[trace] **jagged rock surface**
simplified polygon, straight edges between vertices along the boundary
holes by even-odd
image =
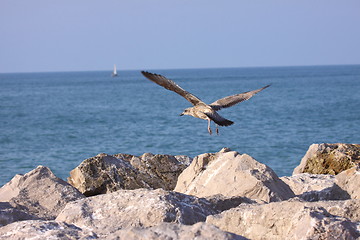
[[[26,220],[37,219],[39,219],[35,216],[31,215],[27,213],[14,208],[7,202],[0,202],[0,227],[11,223],[14,222]]]
[[[70,172],[70,176],[67,181],[86,196],[93,196],[99,194],[110,193],[122,189],[133,189],[144,188],[153,189],[162,188],[166,190],[173,190],[176,184],[177,179],[180,173],[187,167],[191,160],[188,156],[176,156],[145,153],[139,157],[127,154],[117,154],[113,156],[105,154],[100,154],[94,157],[85,160],[77,167]]]
[[[103,239],[115,239],[138,240],[189,240],[193,239],[200,240],[246,240],[246,238],[240,236],[232,233],[225,232],[212,225],[205,223],[201,222],[190,226],[189,225],[185,225],[170,223],[163,223],[157,226],[146,228],[129,228],[118,231]]]
[[[52,221],[42,221],[31,220],[27,221],[22,221],[16,222],[0,228],[0,239],[13,240],[18,240],[27,239],[38,240],[51,239],[64,240],[75,239],[84,240],[97,239],[97,235],[90,231],[85,229],[81,229],[73,225],[60,222]]]
[[[208,216],[206,222],[219,227],[220,229],[244,236],[244,237],[255,240],[260,239],[356,239],[360,238],[360,224],[358,221],[358,203],[353,200],[325,202],[305,202],[290,200],[291,201],[276,202],[262,205],[254,204],[250,205],[246,204],[230,210],[225,211],[218,215]],[[349,218],[351,210],[355,211],[357,216],[353,217],[353,221]],[[343,205],[347,205],[347,209],[343,209]],[[340,215],[331,215],[335,213]]]
[[[360,167],[358,166],[357,166],[342,172],[340,174],[336,175],[336,183],[343,189],[347,192],[352,199],[360,199],[360,186],[359,188],[360,182]]]
[[[222,149],[219,153],[206,153],[195,157],[189,167],[185,169],[179,177],[177,184],[174,190],[183,193],[200,197],[204,197],[219,194],[229,197],[236,196],[241,196],[253,199],[260,200],[267,202],[285,200],[295,196],[287,184],[279,179],[272,169],[265,165],[258,162],[250,156],[226,149]]]
[[[42,166],[38,166],[37,168],[23,175],[17,175],[9,182],[0,188],[0,202],[8,202],[13,207],[28,214],[39,218],[48,220],[55,219],[59,212],[64,208],[67,203],[84,197],[79,191],[66,182],[55,176],[49,168]]]
[[[104,234],[111,233],[119,229],[132,226],[147,227],[154,226],[164,222],[170,222],[179,223],[187,225],[205,220],[208,215],[216,213],[209,202],[205,200],[175,192],[169,192],[162,189],[153,190],[143,189],[137,189],[135,190],[122,190],[112,193],[95,196],[69,203],[56,219],[58,221],[63,221],[80,227],[91,229],[97,233]]]
[[[178,185],[184,187],[185,194],[158,189],[153,190],[154,186],[164,187],[170,178],[178,178],[171,167],[177,161],[186,166],[191,160],[184,156],[167,159],[159,155],[145,154],[140,157],[123,154],[111,156],[103,154],[98,158],[107,158],[88,165],[88,174],[95,174],[94,179],[103,179],[102,185],[107,192],[115,191],[117,186],[108,183],[115,179],[122,186],[148,187],[150,189],[120,190],[106,194],[86,198],[73,187],[55,176],[48,168],[41,166],[23,176],[18,175],[0,189],[0,239],[167,239],[274,239],[360,239],[360,193],[359,189],[360,175],[359,166],[348,169],[335,176],[303,173],[279,179],[270,168],[247,155],[224,149],[218,153],[213,154],[209,153],[198,156],[180,177]],[[133,175],[119,175],[117,165],[120,158],[121,171],[132,171]],[[55,221],[48,221],[56,216],[60,212]],[[189,196],[188,193],[204,197]]]
[[[354,167],[360,163],[360,144],[347,144],[341,143],[331,144],[323,143],[321,144],[312,144],[305,155],[302,159],[300,165],[294,169],[293,174],[305,173],[320,174],[330,174],[335,175],[343,171]]]
[[[306,201],[334,200],[342,200],[349,199],[350,195],[343,189],[339,187],[336,183],[335,176],[331,175],[313,174],[303,173],[290,176],[281,177],[280,179],[286,183],[298,197]]]

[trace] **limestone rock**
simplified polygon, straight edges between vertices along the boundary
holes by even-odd
[[[189,167],[185,169],[179,177],[174,191],[180,192],[199,197],[204,197],[219,194],[229,197],[236,196],[241,196],[253,199],[261,200],[267,202],[284,200],[293,197],[294,194],[289,187],[284,182],[279,179],[272,169],[265,165],[258,162],[250,156],[245,154],[242,155],[237,152],[228,149],[224,149],[217,153],[206,153],[195,157],[193,161]]]
[[[358,166],[357,166],[342,172],[340,174],[336,175],[336,183],[349,194],[352,199],[360,199],[360,167]]]
[[[330,174],[335,175],[343,171],[353,167],[360,163],[360,144],[347,144],[341,143],[331,144],[323,143],[321,144],[312,144],[305,155],[302,159],[300,165],[294,169],[293,174],[305,173],[320,174]]]
[[[93,196],[99,194],[110,193],[122,189],[130,189],[146,188],[153,189],[162,188],[166,190],[171,190],[175,187],[178,176],[188,165],[191,159],[185,156],[175,156],[146,153],[139,157],[127,154],[117,154],[113,156],[105,154],[100,154],[94,157],[85,160],[77,167],[70,172],[70,176],[67,181],[86,196]]]
[[[153,190],[143,189],[138,189],[134,190],[121,190],[112,193],[95,196],[69,203],[55,220],[62,221],[84,228],[92,229],[95,233],[104,234],[111,233],[119,229],[129,227],[148,227],[157,225],[163,222],[173,222],[188,225],[205,220],[208,215],[216,213],[209,202],[205,200],[175,192],[169,192],[162,189]]]
[[[73,225],[68,224],[59,222],[51,221],[44,221],[31,220],[25,221],[16,222],[0,228],[0,239],[14,240],[27,239],[37,240],[50,239],[66,240],[71,239],[77,239],[84,240],[97,239],[96,234],[90,231],[81,229]]]
[[[23,175],[17,175],[9,182],[0,188],[0,202],[9,202],[12,207],[37,217],[48,220],[55,219],[59,212],[64,208],[67,203],[84,197],[80,192],[69,184],[54,175],[49,168],[42,166],[38,166],[37,168]]]
[[[236,207],[243,203],[249,203],[247,204],[257,203],[257,202],[251,199],[244,197],[238,196],[230,197],[226,197],[220,194],[216,195],[214,195],[205,198],[210,204],[211,202],[212,207],[215,211],[220,212]],[[258,201],[261,202],[262,204],[262,201]]]
[[[349,219],[354,222],[360,222],[360,199],[349,199],[351,200],[337,201],[329,201],[317,203],[313,203],[317,206],[322,207],[331,214]]]
[[[279,178],[286,183],[298,197],[306,201],[335,200],[344,200],[350,198],[349,194],[341,188],[336,184],[335,176],[331,175],[315,174],[303,173],[291,176],[287,176]]]
[[[260,239],[340,239],[356,239],[360,237],[360,223],[356,221],[352,221],[345,217],[332,215],[322,206],[325,203],[330,209],[337,205],[338,208],[332,212],[340,211],[340,207],[345,203],[342,201],[334,201],[329,204],[325,202],[319,202],[313,203],[290,200],[290,201],[276,202],[262,205],[254,204],[251,205],[245,204],[213,216],[208,216],[206,222],[217,226],[224,231],[232,232],[253,240]]]
[[[115,239],[138,240],[187,240],[191,239],[202,240],[246,240],[246,238],[231,233],[225,232],[212,225],[205,223],[201,222],[190,226],[186,225],[171,223],[163,223],[157,226],[146,228],[141,228],[137,227],[120,230],[103,239]]]
[[[13,222],[25,220],[38,219],[36,216],[31,215],[27,213],[14,208],[7,202],[0,202],[0,227],[11,223]]]

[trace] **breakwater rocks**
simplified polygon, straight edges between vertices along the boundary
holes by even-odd
[[[85,160],[71,172],[67,182],[56,177],[48,167],[40,166],[24,175],[17,175],[0,189],[0,239],[172,239],[333,239],[360,239],[360,169],[359,164],[360,146],[353,144],[312,144],[292,176],[278,177],[271,168],[257,161],[250,156],[225,148],[218,152],[201,154],[193,159],[185,156],[155,155],[147,153],[141,156],[122,154],[113,155],[101,154]],[[314,174],[314,169],[328,174]]]

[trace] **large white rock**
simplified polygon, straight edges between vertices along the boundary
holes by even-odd
[[[280,179],[290,186],[290,187],[295,194],[302,199],[308,201],[331,200],[344,200],[350,198],[349,194],[341,188],[336,184],[336,180],[334,175],[315,174],[303,173],[301,174],[296,174],[296,175],[280,177]]]
[[[65,240],[73,239],[86,240],[97,239],[97,235],[90,231],[85,229],[81,229],[73,225],[60,222],[50,221],[29,220],[27,221],[22,221],[16,222],[0,228],[0,239],[13,240],[27,240],[25,239],[38,240],[50,239]]]
[[[190,166],[181,173],[174,191],[196,196],[203,197],[219,194],[230,197],[233,196],[241,196],[268,202],[285,200],[295,196],[292,190],[282,181],[278,177],[273,170],[264,164],[258,162],[250,156],[226,149],[222,149],[219,153],[205,153],[194,158]]]
[[[197,222],[204,221],[208,215],[216,213],[209,202],[205,200],[175,192],[169,192],[162,189],[153,190],[143,189],[138,189],[134,190],[121,190],[112,193],[95,196],[69,203],[66,206],[56,219],[58,221],[63,221],[84,228],[91,229],[97,233],[105,235],[126,227],[148,227],[157,225],[163,222],[171,222],[189,225]]]
[[[349,194],[352,199],[360,199],[360,166],[357,166],[342,172],[340,174],[336,175],[336,183]]]
[[[291,239],[358,239],[360,236],[360,224],[358,221],[359,203],[354,200],[319,202],[302,202],[294,200],[278,202],[260,205],[256,204],[245,204],[235,208],[225,211],[218,215],[208,216],[206,222],[214,225],[225,231],[232,232],[253,240],[262,239],[272,239],[276,240]],[[355,212],[355,217],[350,215]],[[340,214],[335,217],[335,213]]]
[[[55,219],[59,212],[64,208],[67,203],[84,197],[78,190],[66,182],[54,175],[49,168],[42,166],[38,166],[37,168],[23,175],[17,175],[9,182],[0,188],[0,202],[9,202],[11,206],[42,219],[46,219],[48,220]]]
[[[189,240],[193,239],[200,240],[246,240],[246,238],[240,236],[232,233],[225,232],[212,225],[203,222],[192,225],[186,225],[171,223],[163,223],[157,226],[146,228],[141,228],[139,227],[123,229],[111,234],[103,239],[112,239],[141,240]]]

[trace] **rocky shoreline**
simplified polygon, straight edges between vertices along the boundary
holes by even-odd
[[[56,177],[48,167],[41,166],[23,175],[17,175],[0,189],[0,239],[173,239],[342,239],[360,239],[360,144],[327,144],[312,144],[292,176],[278,177],[271,168],[257,161],[250,156],[225,148],[216,153],[204,153],[192,159],[186,156],[157,155],[146,153],[141,156],[122,154],[111,155],[101,154],[85,160],[77,167],[71,171],[67,182]]]

